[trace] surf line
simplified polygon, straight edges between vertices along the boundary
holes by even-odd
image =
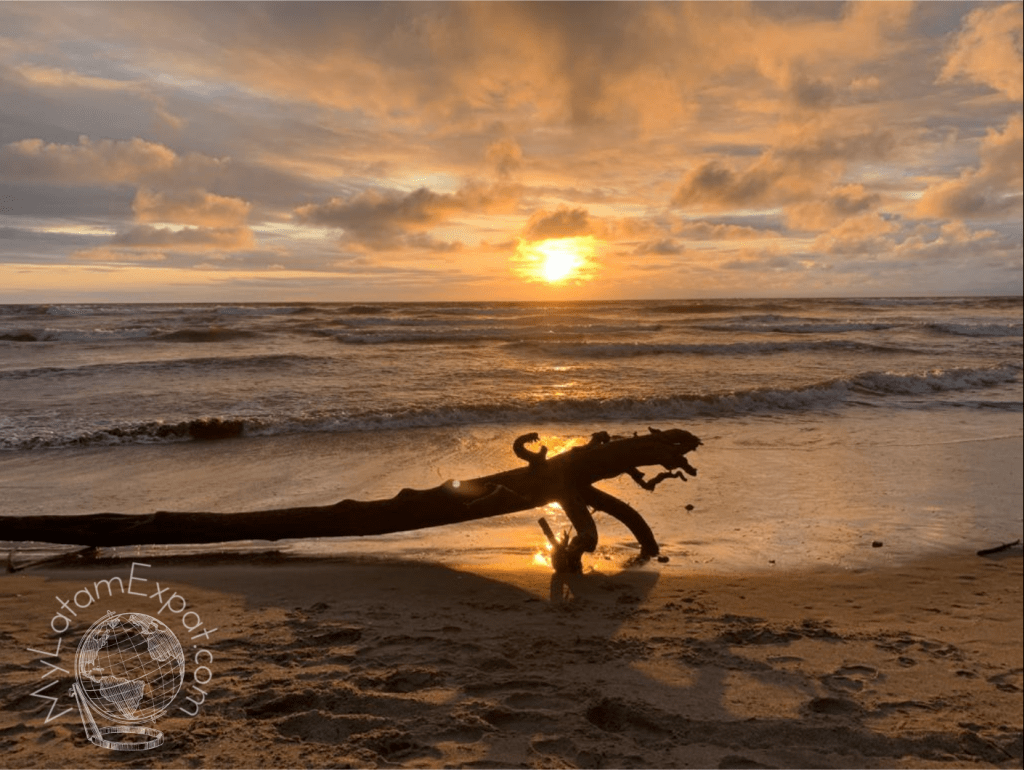
[[[50,628],[57,636],[55,648],[52,652],[29,647],[26,651],[44,656],[38,660],[46,667],[40,679],[61,673],[72,677],[72,672],[60,665],[60,652],[64,636],[71,628],[73,620],[65,612],[77,619],[78,613],[74,607],[84,611],[103,598],[103,587],[111,600],[117,592],[123,596],[133,596],[158,602],[157,616],[166,613],[178,616],[182,627],[190,640],[211,640],[211,636],[218,628],[207,629],[200,614],[194,610],[187,610],[189,605],[185,597],[168,587],[162,587],[160,583],[135,573],[137,568],[151,569],[151,564],[131,562],[127,583],[118,575],[96,581],[91,586],[84,586],[73,594],[71,601],[55,596],[59,609],[50,620]],[[196,716],[208,693],[200,687],[208,685],[213,678],[212,664],[214,659],[213,653],[192,643],[194,668],[192,672],[193,683],[189,688],[185,700],[192,704],[194,710],[182,705],[178,709],[189,716]],[[59,696],[42,694],[60,681],[54,679],[33,692],[31,696],[50,702],[50,707],[44,725],[74,710],[74,706],[54,714],[59,704]],[[146,583],[152,583],[155,589],[150,593]]]

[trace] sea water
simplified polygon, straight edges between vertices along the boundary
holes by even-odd
[[[519,303],[0,305],[0,514],[175,510],[236,511],[390,497],[404,487],[422,488],[519,466],[510,445],[519,434],[537,431],[552,454],[586,440],[596,430],[623,436],[656,428],[685,427],[705,441],[690,457],[700,474],[686,483],[669,479],[650,494],[621,478],[602,484],[647,517],[673,569],[783,568],[825,564],[856,568],[939,549],[984,547],[1021,535],[1022,298],[927,298]],[[560,512],[552,508],[465,524],[373,538],[294,541],[272,547],[313,554],[369,553],[436,560],[530,563],[542,542],[537,515],[566,526]],[[621,562],[636,546],[617,521],[598,515],[602,544],[592,563]],[[268,548],[266,543],[240,543],[231,548]]]

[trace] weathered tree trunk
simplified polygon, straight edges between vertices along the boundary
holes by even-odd
[[[665,479],[697,474],[684,456],[702,443],[685,430],[652,430],[646,435],[612,439],[607,433],[595,433],[589,443],[548,459],[546,446],[533,453],[525,446],[538,440],[536,433],[518,437],[512,451],[529,465],[472,480],[452,480],[430,490],[403,490],[391,499],[368,501],[344,500],[333,505],[234,513],[185,512],[159,512],[147,514],[106,513],[71,516],[0,516],[0,541],[34,541],[91,546],[221,542],[239,540],[271,540],[318,537],[364,536],[419,529],[490,517],[560,503],[576,530],[575,537],[558,542],[561,569],[579,569],[581,553],[594,551],[598,533],[589,509],[602,510],[625,524],[640,543],[642,557],[658,556],[659,546],[643,517],[626,503],[593,487],[593,483],[626,473],[649,492]],[[666,471],[647,481],[639,467],[661,465]]]

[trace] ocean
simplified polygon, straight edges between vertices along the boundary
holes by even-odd
[[[1022,306],[1021,297],[482,303],[83,304],[0,306],[0,514],[20,514],[207,510],[224,512],[389,497],[404,487],[426,487],[518,466],[510,445],[519,434],[537,431],[552,453],[586,440],[599,429],[623,436],[655,428],[685,427],[705,442],[691,457],[699,477],[645,492],[626,479],[605,485],[646,516],[674,569],[769,569],[823,565],[859,568],[932,550],[990,545],[1021,536]],[[376,538],[233,544],[219,547],[326,554],[377,554],[439,561],[529,563],[543,539],[535,519],[543,512],[556,524],[561,513],[552,510]],[[632,551],[628,533],[610,517],[597,517],[603,542],[592,562],[616,564]]]

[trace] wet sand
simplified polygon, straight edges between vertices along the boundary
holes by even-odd
[[[1022,559],[1019,547],[983,558],[966,551],[927,556],[909,563],[859,570],[713,572],[667,570],[656,564],[620,571],[606,561],[587,574],[560,579],[541,566],[508,571],[476,564],[455,569],[421,562],[294,558],[274,554],[147,559],[132,572],[132,559],[42,565],[0,577],[0,764],[4,767],[395,767],[1020,767],[1022,762]],[[177,634],[186,654],[184,686],[168,713],[154,723],[165,735],[164,745],[144,752],[114,752],[89,743],[70,695],[75,647],[85,628],[107,610],[145,613],[162,620]],[[62,630],[60,599],[78,612]]]

